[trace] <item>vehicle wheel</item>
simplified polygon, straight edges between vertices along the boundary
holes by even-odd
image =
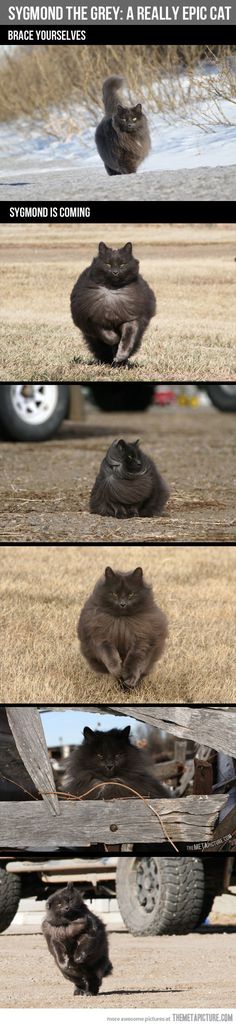
[[[125,924],[133,934],[182,934],[193,929],[199,924],[204,897],[204,870],[202,860],[193,858],[137,857],[119,858],[116,877],[116,886],[118,905]]]
[[[17,911],[21,893],[21,880],[19,875],[15,874],[8,874],[5,869],[0,868],[0,932],[6,930],[12,921]]]
[[[208,384],[204,387],[212,402],[218,409],[224,412],[236,412],[236,385],[232,383],[221,383],[219,384]]]
[[[135,383],[124,382],[121,384],[112,383],[112,388],[109,383],[105,383],[95,382],[90,385],[90,390],[97,406],[102,410],[106,412],[126,411],[141,411],[146,409],[151,403],[154,390],[154,385],[149,383]]]
[[[68,386],[63,384],[58,385],[42,384],[22,384],[0,385],[0,418],[7,433],[13,440],[26,441],[42,441],[52,436],[57,430],[67,413],[69,396]]]

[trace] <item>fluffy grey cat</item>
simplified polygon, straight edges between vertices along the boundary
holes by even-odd
[[[161,514],[169,496],[169,488],[157,469],[153,461],[139,447],[138,440],[129,444],[121,439],[112,443],[107,452],[102,462],[90,496],[90,512],[105,516],[113,516],[118,518],[137,517],[148,517],[157,516]]]
[[[151,145],[147,119],[142,110],[141,102],[133,106],[123,106],[119,101],[118,92],[124,81],[123,76],[111,76],[103,82],[103,97],[105,114],[98,126],[95,135],[96,146],[105,166],[108,175],[118,175],[135,173],[140,163],[147,157]]]
[[[73,982],[75,986],[74,995],[97,995],[103,978],[112,972],[112,965],[109,959],[108,944],[105,926],[99,918],[90,911],[82,900],[78,889],[73,884],[69,884],[56,892],[46,901],[46,917],[41,925],[50,952],[54,958],[58,967],[65,978]]]
[[[86,602],[81,612],[78,627],[78,633],[82,653],[93,670],[100,673],[109,673],[117,677],[121,685],[128,690],[134,688],[162,655],[168,631],[166,614],[155,603],[151,586],[144,580],[142,567],[138,567],[133,571],[128,573],[114,571],[108,566],[103,576],[98,580],[92,593]]]
[[[130,356],[139,349],[144,332],[156,310],[155,295],[147,283],[139,273],[139,262],[133,255],[131,241],[116,251],[100,241],[97,256],[93,259],[92,264],[83,271],[74,286],[71,295],[71,312],[74,323],[82,331],[89,349],[99,362],[116,365],[125,364]]]
[[[133,798],[132,790],[138,791],[142,796],[153,797],[169,797],[173,795],[169,788],[155,777],[153,764],[147,754],[131,743],[130,738],[130,726],[126,726],[123,730],[114,728],[107,732],[95,731],[86,726],[83,732],[83,742],[69,756],[66,763],[63,785],[64,791],[79,797],[86,794],[86,800],[109,800],[115,798]],[[96,790],[91,790],[96,784]]]

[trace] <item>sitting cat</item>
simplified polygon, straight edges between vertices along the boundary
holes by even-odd
[[[55,892],[46,902],[46,916],[42,924],[42,930],[50,951],[63,975],[75,984],[74,995],[97,995],[103,978],[112,972],[112,967],[108,953],[108,945],[105,927],[101,920],[89,910],[82,900],[78,890],[72,883]]]
[[[133,798],[132,789],[145,797],[173,797],[173,792],[155,777],[152,764],[145,752],[135,747],[130,741],[130,725],[121,730],[116,728],[106,732],[92,731],[89,727],[85,727],[83,733],[84,739],[81,745],[72,752],[67,761],[63,783],[63,791],[77,796],[84,795],[86,800],[107,800],[115,798]],[[89,790],[96,785],[96,790]]]
[[[160,515],[169,497],[169,488],[157,469],[153,461],[139,448],[138,440],[130,445],[121,439],[118,441],[114,441],[108,450],[102,462],[90,495],[90,512],[105,516],[112,516],[120,518],[135,517],[151,517]]]
[[[100,673],[109,673],[118,678],[123,687],[127,689],[135,688],[143,676],[147,674],[162,654],[167,636],[167,619],[162,610],[156,605],[151,588],[144,580],[142,568],[138,567],[132,572],[124,573],[107,567],[103,576],[98,580],[92,593],[86,602],[81,612],[78,627],[78,635],[80,640],[82,653],[93,670]]]
[[[131,107],[123,106],[119,101],[117,93],[124,81],[122,76],[111,76],[103,82],[103,97],[105,114],[98,126],[95,135],[95,140],[98,151],[103,161],[108,175],[128,174],[135,173],[139,165],[148,155],[151,145],[147,119],[142,110],[141,103]]]
[[[115,250],[100,241],[97,255],[90,266],[83,271],[75,284],[71,294],[71,312],[74,323],[82,332],[89,348],[98,360],[104,363],[117,365],[126,363],[129,357],[139,348],[144,332],[155,313],[156,305],[154,293],[139,273],[139,262],[132,254],[132,244],[129,242],[119,249]]]

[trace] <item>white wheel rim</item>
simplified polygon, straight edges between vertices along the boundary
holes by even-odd
[[[49,420],[56,408],[58,401],[58,385],[36,384],[29,385],[21,384],[15,384],[11,386],[11,397],[12,405],[20,420],[29,425],[40,425]]]

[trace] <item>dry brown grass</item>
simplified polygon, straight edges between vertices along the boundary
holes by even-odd
[[[68,137],[71,131],[81,132],[85,123],[85,110],[90,111],[91,119],[95,123],[98,113],[102,108],[102,81],[108,75],[114,73],[123,74],[132,100],[137,97],[154,112],[162,111],[171,116],[179,109],[186,115],[186,91],[181,79],[181,71],[187,69],[189,78],[187,103],[191,102],[192,91],[196,102],[196,89],[199,102],[203,97],[213,101],[216,119],[219,94],[233,100],[235,95],[235,64],[231,53],[236,48],[228,46],[209,47],[196,45],[176,46],[172,44],[168,46],[117,45],[85,47],[66,46],[34,46],[29,53],[19,47],[6,55],[0,66],[0,120],[4,121],[21,116],[25,119],[26,126],[30,127],[30,118],[45,123],[49,131],[60,137]],[[196,85],[195,74],[196,65],[203,58],[220,71],[220,83],[213,80],[207,88],[207,98],[202,83]],[[211,121],[211,110],[208,104],[208,116]],[[63,115],[65,111],[67,116],[64,122]],[[158,81],[158,93],[156,87]]]
[[[103,225],[73,224],[67,225],[1,225],[1,254],[3,294],[1,323],[0,376],[2,380],[126,380],[234,380],[236,370],[235,347],[236,302],[235,281],[235,224],[195,224]],[[69,301],[71,289],[79,274],[91,262],[101,238],[116,247],[131,239],[140,262],[140,271],[154,289],[157,299],[157,314],[150,324],[139,352],[131,361],[129,368],[113,369],[102,366],[93,361],[79,332],[71,320]]]
[[[3,547],[1,554],[1,702],[78,703],[117,703],[131,701],[159,703],[173,702],[222,703],[235,702],[235,631],[234,616],[236,548],[205,547],[120,547],[17,547]],[[152,582],[157,602],[166,611],[169,621],[169,638],[164,656],[153,672],[129,698],[114,679],[93,673],[81,657],[76,634],[76,624],[82,605],[107,563],[116,568],[130,569],[141,564],[148,579]]]

